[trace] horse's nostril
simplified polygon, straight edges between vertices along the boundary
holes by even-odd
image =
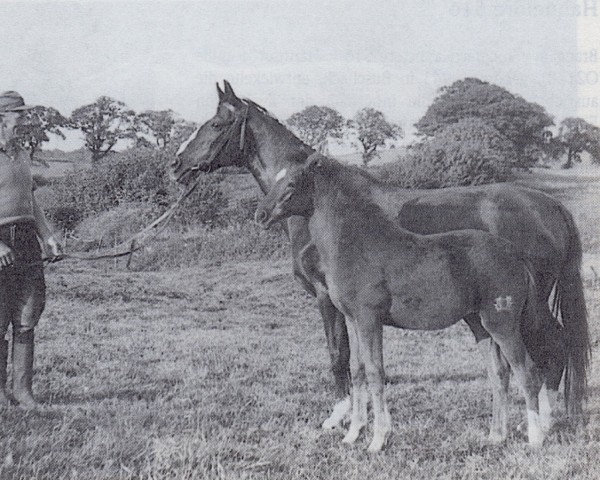
[[[175,158],[171,163],[171,168],[173,168],[173,169],[179,166],[180,162],[181,161],[177,158]]]
[[[268,216],[267,212],[264,210],[257,210],[255,214],[255,219],[257,223],[263,223],[267,220]]]

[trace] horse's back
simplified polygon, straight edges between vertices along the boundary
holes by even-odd
[[[417,233],[426,234],[440,233],[455,230],[471,229],[484,230],[509,240],[519,247],[524,254],[537,263],[549,260],[560,264],[567,254],[571,235],[568,223],[564,216],[568,214],[560,203],[542,192],[508,184],[494,184],[485,186],[469,187],[457,187],[434,190],[421,190],[412,194],[410,199],[403,204],[398,212],[397,219],[401,226]]]

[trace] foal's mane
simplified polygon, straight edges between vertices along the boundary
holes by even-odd
[[[371,175],[362,168],[343,164],[335,160],[319,154],[313,154],[309,160],[314,158],[318,165],[316,169],[328,192],[339,192],[344,208],[356,213],[360,213],[360,217],[377,224],[384,223],[388,225],[392,225],[381,208],[371,199],[371,188],[385,186],[385,183]]]

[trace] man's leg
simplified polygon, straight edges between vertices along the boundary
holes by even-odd
[[[0,408],[10,405],[9,397],[6,393],[7,373],[8,343],[5,338],[8,326],[12,315],[11,294],[10,290],[11,280],[6,272],[0,271]]]
[[[13,387],[12,392],[14,398],[22,408],[34,408],[37,404],[32,393],[33,364],[34,354],[34,329],[37,324],[45,306],[45,288],[43,268],[33,267],[24,269],[20,272],[23,280],[20,284],[21,290],[21,300],[18,305],[18,310],[13,325]]]

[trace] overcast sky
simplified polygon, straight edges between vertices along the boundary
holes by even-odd
[[[421,117],[441,86],[470,75],[495,83],[544,106],[557,121],[569,115],[577,115],[577,20],[573,0],[444,0],[344,1],[302,0],[285,1],[223,0],[196,2],[0,2],[0,40],[4,48],[0,54],[0,90],[17,89],[29,103],[53,106],[65,114],[104,95],[112,96],[137,111],[171,108],[187,119],[202,122],[214,115],[217,102],[215,82],[228,78],[238,95],[253,99],[283,119],[309,105],[329,105],[348,117],[365,106],[375,107],[408,130]]]

